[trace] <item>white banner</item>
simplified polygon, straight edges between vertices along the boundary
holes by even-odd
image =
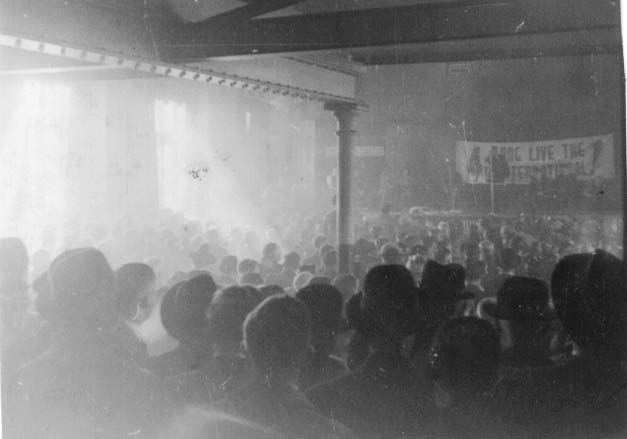
[[[456,147],[456,168],[465,183],[489,183],[494,175],[494,183],[504,183],[527,184],[533,176],[539,180],[543,176],[553,179],[559,175],[575,174],[578,180],[583,180],[598,177],[609,178],[614,176],[614,155],[613,134],[590,137],[543,141],[502,143],[458,141]]]

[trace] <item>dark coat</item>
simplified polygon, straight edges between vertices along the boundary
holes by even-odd
[[[240,389],[229,396],[224,400],[214,406],[218,410],[252,421],[291,439],[349,439],[354,437],[346,427],[333,418],[329,419],[319,412],[303,394],[294,388],[287,386],[279,385],[271,386],[257,380],[250,384]]]
[[[306,393],[316,407],[328,416],[344,423],[362,438],[388,438],[414,437],[426,427],[425,423],[430,417],[434,409],[431,393],[431,387],[410,364],[397,353],[375,352],[369,356],[361,366],[353,373],[313,388]]]
[[[88,438],[153,437],[167,410],[169,399],[157,377],[139,368],[130,353],[132,349],[125,345],[128,340],[119,340],[114,331],[91,334],[78,330],[62,330],[54,336],[48,349],[41,355],[19,369],[9,382],[2,382],[7,405],[3,405],[3,430],[5,437],[36,438]]]

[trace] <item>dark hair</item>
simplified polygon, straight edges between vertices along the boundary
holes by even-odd
[[[320,284],[311,284],[297,291],[295,297],[305,303],[310,313],[311,318],[312,340],[315,346],[316,342],[325,343],[334,339],[333,337],[338,331],[341,319],[343,304],[342,294],[334,287],[330,285]]]
[[[208,328],[211,338],[217,342],[238,342],[242,340],[243,336],[242,327],[248,313],[254,309],[262,300],[262,296],[257,290],[239,286],[230,286],[216,292],[207,311]]]
[[[300,256],[298,253],[294,252],[290,252],[285,256],[284,263],[285,267],[290,268],[295,270],[299,268],[301,260]]]
[[[264,298],[285,293],[284,288],[280,286],[275,284],[271,284],[269,285],[265,285],[259,288],[259,290],[263,296]]]
[[[259,273],[253,272],[249,272],[244,274],[243,274],[240,281],[241,284],[246,284],[255,286],[259,286],[263,284],[265,282],[264,281],[262,277]]]
[[[252,259],[245,259],[241,261],[240,260],[238,267],[238,273],[241,275],[253,272],[258,268],[259,264],[258,262]]]
[[[217,287],[210,275],[205,274],[175,285],[165,295],[161,304],[161,317],[164,328],[174,338],[183,343],[202,337],[206,334],[207,327],[206,312],[210,305]]]
[[[271,242],[267,244],[266,244],[263,249],[263,256],[265,257],[269,256],[274,252],[278,250],[279,248],[278,244],[274,243],[275,242]]]
[[[306,264],[308,265],[303,265],[299,268],[299,272],[308,272],[312,274],[313,275],[315,275],[316,271],[316,269],[315,265],[311,264]]]
[[[311,323],[308,309],[301,301],[286,295],[268,297],[249,313],[244,323],[244,340],[245,348],[255,368],[260,375],[271,381],[278,380],[292,373],[297,372],[305,356],[309,343]]]
[[[324,266],[330,268],[334,268],[337,263],[338,257],[338,255],[336,251],[332,249],[324,254],[322,260]]]
[[[331,279],[325,276],[315,276],[309,281],[309,285],[322,284],[331,284]]]
[[[29,263],[29,258],[27,250],[23,242],[19,238],[13,237],[0,238],[0,273],[18,274],[16,273],[26,274]]]
[[[500,265],[503,270],[508,270],[515,269],[520,263],[520,258],[516,251],[511,248],[506,248],[502,250],[500,257]]]
[[[461,317],[452,319],[443,324],[436,334],[430,351],[429,362],[431,372],[435,381],[442,381],[452,392],[472,396],[485,390],[497,379],[499,364],[500,346],[498,333],[495,328],[486,321],[475,317]]]
[[[238,258],[234,255],[228,255],[223,257],[220,263],[219,269],[221,273],[229,275],[231,274],[235,274],[237,270],[238,264]]]
[[[56,261],[51,268],[49,279],[51,284],[55,309],[62,320],[68,323],[97,327],[101,325],[110,325],[114,323],[115,318],[115,276],[108,262],[102,252],[93,248],[84,248],[70,251]]]
[[[140,299],[137,294],[149,284],[156,281],[156,276],[153,269],[149,265],[142,263],[130,263],[122,265],[115,273],[117,284],[117,310],[124,318],[129,319],[133,318],[137,310],[137,304]]]

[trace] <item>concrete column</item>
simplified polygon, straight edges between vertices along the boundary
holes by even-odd
[[[338,164],[337,195],[336,212],[337,216],[338,270],[340,274],[350,273],[351,269],[350,257],[351,221],[351,202],[350,198],[351,192],[351,175],[352,153],[357,132],[354,128],[354,124],[357,113],[356,105],[347,103],[326,103],[325,109],[333,112],[337,122]]]

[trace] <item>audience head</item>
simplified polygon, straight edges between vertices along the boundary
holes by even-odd
[[[269,261],[278,264],[281,259],[281,252],[278,244],[272,242],[267,244],[266,244],[262,252],[264,261]]]
[[[331,279],[325,276],[313,276],[310,280],[308,284],[310,285],[323,284],[331,284]]]
[[[449,320],[439,329],[434,338],[429,357],[429,364],[431,373],[436,385],[436,402],[440,405],[448,405],[447,401],[471,400],[478,397],[495,383],[498,375],[500,346],[498,334],[494,328],[487,322],[475,317],[462,317]],[[448,394],[443,397],[437,394],[442,392]]]
[[[351,307],[353,315],[349,318],[358,329],[370,338],[381,338],[392,345],[399,344],[403,338],[411,334],[416,330],[418,299],[419,290],[415,285],[411,272],[401,265],[382,265],[371,268],[364,279],[363,294],[357,295],[360,307]]]
[[[315,351],[322,355],[328,355],[333,348],[335,341],[335,337],[338,331],[341,319],[343,304],[342,294],[334,287],[330,285],[320,284],[306,286],[296,293],[296,298],[302,301],[308,308],[311,318],[311,343]]]
[[[327,252],[323,255],[322,261],[324,268],[328,270],[336,270],[338,261],[338,256],[337,252],[333,249],[332,249]]]
[[[259,290],[264,298],[276,295],[284,294],[285,293],[284,289],[280,286],[275,284],[271,284],[269,285],[265,285],[260,287]]]
[[[625,329],[627,313],[626,300],[626,272],[624,262],[604,250],[596,250],[594,254],[588,253],[573,254],[562,258],[555,267],[551,280],[551,289],[557,315],[571,337],[581,348],[593,351],[606,347],[616,348],[620,353],[625,354],[625,341],[627,334]]]
[[[19,238],[12,237],[0,238],[0,290],[19,290],[25,289],[26,284],[26,280],[28,276],[29,258],[25,245]]]
[[[241,261],[240,262],[238,266],[238,272],[241,277],[245,274],[249,273],[258,272],[259,270],[259,263],[256,261],[252,259],[245,259]]]
[[[500,257],[500,266],[502,270],[506,272],[515,270],[519,267],[520,263],[520,257],[514,249],[510,248],[506,248],[502,250]]]
[[[259,273],[255,272],[249,272],[241,276],[240,283],[244,285],[261,286],[264,282],[262,277]]]
[[[116,297],[115,292],[115,276],[104,255],[99,251],[93,248],[83,248],[66,252],[61,258],[57,258],[51,267],[49,278],[55,306],[55,313],[62,323],[77,327],[94,328],[110,327],[116,323],[117,317],[115,310]]]
[[[486,313],[496,320],[501,330],[506,332],[507,337],[502,340],[505,348],[525,346],[540,351],[546,348],[549,340],[544,334],[547,328],[546,323],[555,320],[555,314],[550,302],[548,286],[543,281],[533,278],[518,276],[514,276],[507,279],[498,292],[496,302],[492,303],[489,302],[483,305]],[[507,346],[510,342],[513,346]]]
[[[299,269],[301,261],[300,255],[298,253],[294,252],[290,252],[285,256],[284,263],[284,268],[289,270],[296,271]]]
[[[238,260],[235,255],[226,255],[221,261],[219,269],[221,273],[231,276],[235,276],[237,274]]]
[[[404,265],[404,256],[402,251],[399,246],[394,243],[388,242],[381,247],[380,254],[383,264],[388,265]]]
[[[205,274],[173,286],[165,295],[161,304],[161,317],[164,328],[174,338],[184,344],[189,344],[201,341],[207,336],[207,327],[206,312],[210,305],[217,286],[210,275]]]
[[[129,263],[120,267],[115,273],[117,284],[117,309],[123,319],[130,320],[136,320],[140,322],[147,316],[148,308],[148,298],[156,291],[156,276],[153,270],[149,265],[141,263]]]
[[[262,295],[256,290],[238,286],[229,286],[216,292],[207,311],[207,321],[209,334],[216,345],[222,345],[237,344],[241,342],[243,337],[242,327],[247,315],[262,301]]]
[[[332,281],[332,285],[342,294],[344,301],[349,300],[357,291],[357,280],[353,274],[340,274],[335,277]]]
[[[310,316],[307,307],[301,301],[286,295],[269,297],[259,304],[247,317],[244,323],[244,343],[245,349],[251,360],[259,377],[262,377],[270,383],[278,383],[293,382],[297,379],[299,369],[307,354],[310,338],[311,324]]]
[[[309,284],[311,280],[314,276],[313,274],[307,271],[302,271],[296,275],[293,281],[292,286],[293,287],[295,291],[297,291]]]

